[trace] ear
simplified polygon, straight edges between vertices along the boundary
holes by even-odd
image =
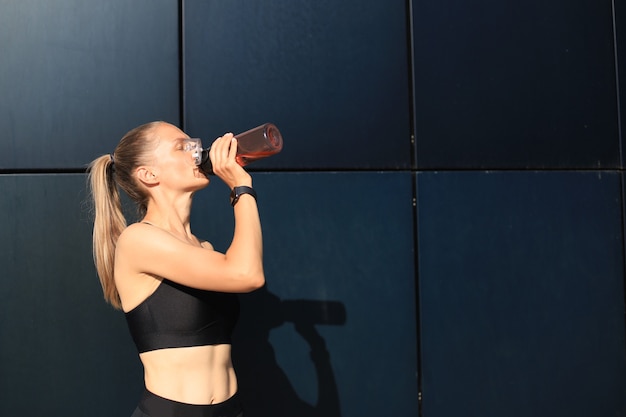
[[[155,169],[151,167],[146,166],[142,166],[137,168],[136,173],[137,177],[144,185],[149,186],[157,185],[159,182],[157,173]]]

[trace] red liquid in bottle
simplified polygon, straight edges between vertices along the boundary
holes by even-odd
[[[240,166],[245,166],[257,160],[265,158],[273,155],[278,152],[262,152],[242,154],[238,152],[235,158],[237,162]]]
[[[235,158],[239,165],[244,166],[257,160],[265,158],[275,154],[282,150],[283,142],[281,133],[275,125],[271,123],[266,123],[235,136],[237,140],[237,154]],[[208,156],[209,147],[202,151],[202,160],[199,166],[202,171],[206,174],[213,174],[211,162]]]

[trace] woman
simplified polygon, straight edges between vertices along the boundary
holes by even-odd
[[[243,416],[237,394],[237,382],[231,361],[230,335],[238,316],[239,305],[235,294],[252,291],[264,285],[261,227],[251,177],[235,160],[237,141],[230,132],[215,140],[209,153],[214,173],[231,188],[239,190],[235,199],[231,193],[236,227],[231,244],[224,254],[215,251],[209,242],[199,240],[190,230],[190,212],[194,193],[208,185],[210,180],[199,170],[194,161],[201,149],[200,144],[173,125],[162,122],[154,122],[134,128],[124,136],[112,155],[103,155],[92,162],[89,168],[89,177],[95,210],[93,241],[94,259],[106,300],[124,312],[144,368],[145,391],[133,417]],[[141,220],[127,227],[121,208],[118,185],[137,203]]]

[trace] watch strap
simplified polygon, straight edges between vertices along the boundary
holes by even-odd
[[[257,199],[257,195],[255,191],[252,187],[244,186],[235,186],[231,192],[230,197],[230,204],[234,207],[241,195],[246,194],[250,194],[255,200]]]

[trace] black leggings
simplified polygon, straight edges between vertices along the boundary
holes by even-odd
[[[183,403],[167,399],[156,395],[146,390],[145,389],[138,406],[131,417],[243,417],[243,410],[237,393],[227,400],[220,403],[208,405],[196,405]]]

